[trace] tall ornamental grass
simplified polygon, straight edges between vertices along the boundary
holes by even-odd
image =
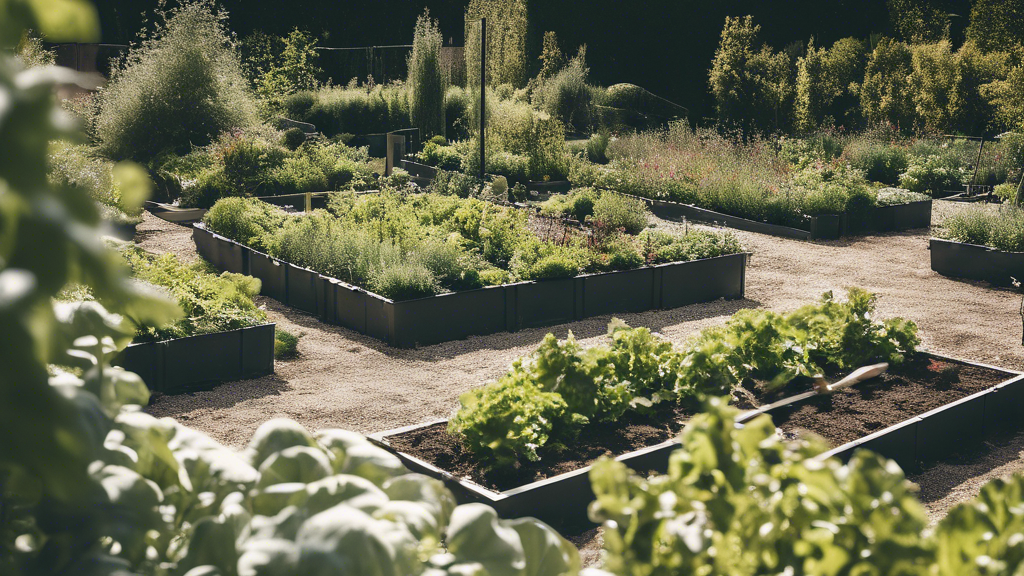
[[[150,32],[144,32],[140,43],[133,47],[121,65],[114,70],[110,82],[101,94],[96,129],[102,151],[111,158],[147,161],[166,149],[183,153],[193,145],[205,145],[223,131],[256,124],[256,106],[248,88],[226,24],[227,14],[217,10],[212,0],[193,0],[166,11],[157,10],[155,28]]]

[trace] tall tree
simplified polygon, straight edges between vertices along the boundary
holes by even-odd
[[[1024,46],[1024,0],[975,0],[970,15],[970,22],[967,29],[967,38],[976,42],[979,48],[984,51],[1008,51],[1018,47]]]

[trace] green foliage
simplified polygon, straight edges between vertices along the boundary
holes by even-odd
[[[437,20],[431,20],[428,9],[417,20],[413,42],[413,48],[408,60],[408,84],[410,88],[410,109],[412,125],[419,128],[423,138],[446,134],[445,101],[447,82],[442,69],[441,54],[443,39]]]
[[[844,150],[843,158],[853,167],[864,171],[866,178],[870,181],[893,185],[898,183],[901,175],[909,167],[910,155],[906,147],[890,140],[875,138],[867,134],[862,137],[856,138],[847,144]]]
[[[816,460],[822,445],[779,440],[770,417],[765,414],[740,426],[734,421],[739,411],[726,407],[723,399],[710,400],[706,412],[693,418],[680,437],[684,447],[671,455],[668,475],[641,476],[609,458],[597,462],[589,475],[597,498],[590,508],[591,519],[604,524],[605,552],[604,570],[617,575],[642,576],[658,574],[758,574],[779,573],[808,574],[925,574],[935,552],[921,533],[927,524],[924,510],[914,497],[912,486],[897,466],[866,451],[858,451],[846,466],[836,459]]]
[[[997,125],[1018,131],[1024,131],[1024,63],[1020,63],[1018,54],[1018,61],[1016,65],[1009,69],[1005,79],[998,79],[982,87],[981,92],[993,108],[994,119]]]
[[[1005,205],[997,212],[986,211],[978,208],[960,211],[946,218],[937,234],[940,237],[959,242],[992,247],[996,249],[1011,252],[1024,252],[1024,211],[1012,205]],[[1016,195],[1016,188],[1011,191]]]
[[[592,220],[595,224],[621,230],[630,235],[637,235],[648,226],[648,218],[650,213],[643,201],[612,193],[603,193],[594,201]]]
[[[941,197],[962,190],[965,182],[969,182],[971,174],[966,168],[959,163],[956,157],[949,155],[931,155],[921,158],[915,158],[900,177],[900,186],[914,192],[925,193],[935,197]]]
[[[303,90],[314,90],[319,86],[323,71],[318,64],[317,39],[312,33],[295,28],[284,38],[269,35],[260,31],[252,33],[241,41],[239,47],[243,69],[257,95],[275,107],[282,97]]]
[[[909,43],[934,43],[948,38],[950,33],[951,15],[949,11],[952,7],[950,3],[943,0],[887,0],[891,25],[898,38]]]
[[[63,188],[72,188],[85,193],[101,206],[101,213],[106,220],[129,223],[140,221],[141,207],[129,205],[123,201],[114,169],[115,164],[99,156],[89,146],[82,144],[75,144],[65,141],[54,141],[49,148],[48,161],[49,167],[48,180],[51,185]]]
[[[651,229],[642,231],[638,238],[648,263],[684,262],[710,258],[743,252],[744,250],[738,239],[731,233],[727,232],[718,233],[705,230],[693,229],[682,235],[674,235]]]
[[[913,50],[906,44],[883,37],[870,56],[866,66],[864,79],[860,91],[862,112],[866,120],[871,124],[887,123],[904,130],[912,129],[915,123],[914,92],[910,83],[910,78],[913,71]]]
[[[260,251],[266,252],[269,247],[266,237],[267,232],[276,228],[285,220],[285,213],[272,205],[254,199],[226,198],[213,205],[204,216],[203,223],[211,230]]]
[[[1007,51],[1024,46],[1024,34],[1019,23],[1024,20],[1024,3],[1019,0],[975,0],[972,4],[969,24],[966,31],[967,39],[976,42],[981,49],[987,52],[1000,51]]]
[[[294,151],[305,142],[306,136],[302,129],[297,127],[293,127],[285,130],[282,136],[282,143],[284,147],[292,151]]]
[[[463,161],[462,155],[456,146],[450,146],[433,142],[427,142],[419,154],[419,159],[425,163],[445,171],[457,171],[461,168]]]
[[[299,337],[292,334],[278,327],[275,330],[274,355],[277,360],[291,359],[298,356],[298,347]]]
[[[601,164],[605,164],[608,162],[607,149],[610,142],[610,134],[603,132],[591,136],[587,142],[586,147],[586,151],[587,159],[591,162]]]
[[[538,77],[547,78],[554,75],[565,66],[566,59],[559,45],[556,32],[552,31],[545,31],[543,38],[543,43],[541,55],[537,58],[543,63]]]
[[[815,129],[822,125],[858,126],[860,122],[860,115],[858,91],[860,83],[863,79],[866,60],[866,49],[862,41],[852,38],[845,38],[836,42],[829,48],[815,48],[813,37],[807,47],[806,55],[797,60],[796,96],[796,128],[807,131]]]
[[[592,94],[588,82],[589,69],[585,60],[585,46],[580,49],[579,54],[573,58],[560,70],[549,76],[543,76],[543,71],[532,94],[532,102],[534,106],[560,121],[567,127],[583,130],[590,128],[593,123],[591,107]]]
[[[347,189],[366,189],[375,183],[366,148],[351,148],[339,142],[326,141],[321,139],[303,143],[293,150],[278,144],[276,134],[262,134],[255,131],[248,133],[228,133],[223,135],[210,147],[193,151],[184,159],[172,157],[160,160],[161,171],[173,175],[184,183],[182,194],[182,205],[193,207],[209,207],[220,198],[238,196],[265,196]],[[304,138],[300,130],[296,136]]]
[[[17,45],[15,49],[16,57],[20,60],[23,67],[28,68],[47,66],[54,66],[56,59],[56,52],[45,48],[42,39],[30,31],[26,31]]]
[[[727,17],[709,74],[709,86],[714,99],[719,121],[752,130],[777,130],[788,126],[794,83],[791,71],[792,63],[788,54],[784,52],[774,52],[767,45],[757,46],[760,26],[754,24],[752,16],[740,18]]]
[[[994,195],[1000,199],[1004,203],[1009,203],[1015,200],[1017,190],[1017,186],[1010,183],[1003,183],[1005,184],[1000,184],[994,187],[993,191]]]
[[[209,0],[194,0],[169,10],[157,12],[155,29],[133,48],[121,67],[114,71],[110,81],[101,93],[101,106],[96,128],[103,153],[114,159],[149,160],[166,149],[185,153],[192,145],[205,145],[223,131],[252,125],[256,122],[254,106],[226,25],[226,14],[217,11]]]
[[[475,176],[455,171],[449,171],[440,169],[428,188],[429,192],[444,195],[456,196],[462,198],[466,198],[477,195],[482,186],[481,181]]]
[[[974,43],[968,42],[954,53],[948,41],[944,40],[935,44],[919,44],[912,47],[914,71],[911,78],[917,115],[921,124],[927,129],[950,133],[978,134],[984,132],[992,116],[992,112],[981,94],[981,87],[995,81],[1004,75],[1004,56],[997,54],[983,54]]]
[[[139,280],[165,289],[185,313],[185,318],[173,323],[157,325],[137,324],[133,326],[136,330],[135,341],[160,341],[191,336],[232,330],[264,324],[267,320],[265,312],[257,308],[252,298],[260,292],[260,280],[251,277],[227,273],[219,276],[208,272],[203,265],[183,265],[172,253],[155,257],[132,245],[125,245],[120,252],[128,264],[133,276]]]
[[[469,85],[479,88],[480,54],[480,23],[475,20],[486,17],[487,21],[487,44],[486,85],[491,86],[509,84],[517,89],[525,86],[527,73],[527,55],[526,42],[528,34],[528,15],[527,2],[523,0],[470,0],[466,9],[465,40],[465,60]]]
[[[550,333],[534,353],[513,363],[511,371],[494,384],[462,395],[458,412],[449,422],[449,431],[462,437],[466,445],[483,464],[495,467],[511,466],[519,459],[535,460],[571,441],[589,422],[614,421],[629,411],[645,411],[662,402],[688,402],[701,397],[727,393],[749,375],[783,387],[798,375],[811,377],[829,370],[848,370],[873,362],[902,363],[920,344],[914,323],[898,318],[881,321],[873,319],[876,296],[852,287],[845,302],[836,301],[830,291],[818,303],[807,305],[785,316],[764,310],[740,310],[721,327],[708,328],[677,348],[643,328],[631,329],[616,319],[609,326],[610,344],[584,349],[571,336],[562,344]]]
[[[311,91],[299,91],[281,99],[281,110],[289,118],[315,125],[318,131],[329,137],[345,134],[377,134],[410,127],[410,102],[408,85],[368,85],[360,87],[329,87]]]

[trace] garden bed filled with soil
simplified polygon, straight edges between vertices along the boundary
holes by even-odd
[[[591,463],[603,456],[612,456],[637,470],[665,472],[669,455],[679,444],[674,440],[697,407],[671,406],[649,415],[631,414],[614,422],[589,425],[577,442],[556,453],[549,453],[540,461],[492,472],[480,466],[463,446],[460,438],[447,432],[447,423],[443,421],[376,434],[371,438],[397,454],[411,468],[446,481],[461,500],[486,502],[505,514],[520,514],[528,507],[540,507],[546,521],[569,525],[583,524],[591,493],[585,481]],[[809,433],[823,438],[830,446],[852,450],[855,444],[928,414],[937,413],[1015,381],[1014,373],[982,365],[924,354],[914,361],[883,375],[827,396],[819,396],[769,412],[782,433],[791,437]],[[986,423],[969,417],[949,424],[942,438],[944,452],[967,446],[958,442],[960,435],[967,442],[982,434]],[[781,394],[765,392],[763,384],[749,379],[733,393],[733,404],[743,409],[754,409],[779,399]],[[916,442],[916,436],[891,439],[896,443]],[[792,385],[783,395],[790,396],[804,390]],[[1001,417],[990,411],[990,428]],[[911,449],[914,459],[926,453]],[[843,374],[833,374],[829,381],[837,381]],[[1017,413],[1004,407],[1004,416]],[[917,460],[900,464],[912,467]],[[941,457],[938,450],[928,455]],[[1002,398],[1008,406],[1010,397]]]

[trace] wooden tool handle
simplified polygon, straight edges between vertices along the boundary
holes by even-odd
[[[889,367],[889,363],[880,363],[874,365],[862,367],[858,369],[839,381],[828,386],[827,388],[830,393],[840,389],[851,386],[857,383],[874,378],[886,372]]]

